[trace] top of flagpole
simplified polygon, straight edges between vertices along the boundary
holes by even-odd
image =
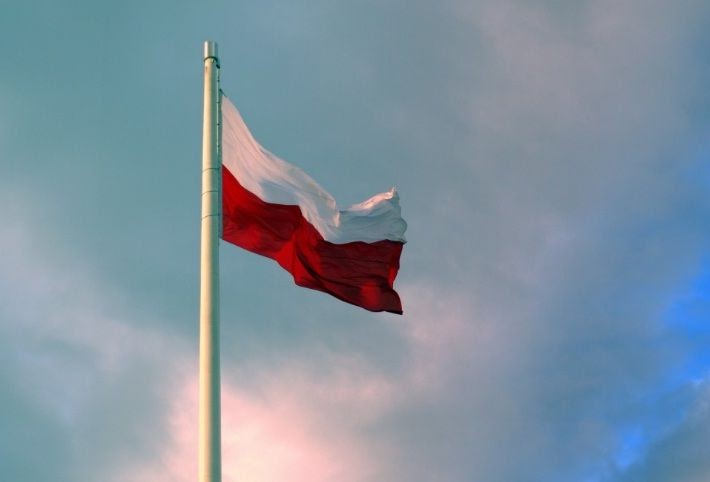
[[[212,57],[215,61],[218,68],[219,67],[218,48],[217,42],[211,41],[204,41],[204,49],[203,60],[206,60]]]

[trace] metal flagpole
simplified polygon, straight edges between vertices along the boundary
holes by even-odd
[[[221,128],[219,73],[219,62],[216,42],[206,41],[204,45],[204,97],[203,120],[201,241],[199,375],[199,460],[198,464],[199,482],[221,482],[220,377],[219,326],[219,242],[221,215]]]

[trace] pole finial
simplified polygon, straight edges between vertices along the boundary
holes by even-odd
[[[207,60],[209,58],[214,58],[219,64],[218,53],[218,49],[217,42],[213,41],[204,41],[204,51],[203,60]]]

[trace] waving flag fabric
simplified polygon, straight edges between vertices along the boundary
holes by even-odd
[[[293,275],[295,284],[328,293],[342,300],[372,311],[385,311],[402,314],[401,300],[393,287],[405,238],[406,223],[401,216],[398,196],[395,189],[374,196],[367,200],[343,210],[339,209],[333,197],[300,169],[280,159],[259,145],[251,134],[237,110],[227,97],[222,97],[222,175],[223,239],[250,251],[273,259]]]

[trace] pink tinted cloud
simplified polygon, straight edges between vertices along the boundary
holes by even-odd
[[[262,482],[281,480],[318,482],[323,481],[367,481],[374,469],[367,445],[354,428],[359,415],[368,411],[357,409],[360,404],[368,405],[380,397],[377,387],[366,381],[363,385],[348,383],[347,387],[333,378],[318,380],[303,372],[289,374],[287,370],[262,385],[258,394],[238,389],[229,383],[222,383],[222,467],[224,481]],[[197,470],[197,378],[192,376],[185,379],[181,387],[172,395],[169,410],[169,441],[158,460],[146,465],[129,467],[117,474],[114,480],[125,480],[162,482],[194,480]]]
[[[268,369],[224,366],[222,390],[222,429],[223,477],[225,481],[259,482],[280,480],[316,482],[324,481],[357,482],[380,480],[381,474],[397,472],[390,461],[400,459],[399,448],[392,445],[392,437],[382,436],[381,430],[391,415],[403,407],[446,391],[454,367],[471,356],[486,357],[486,353],[470,349],[478,343],[486,346],[500,334],[486,332],[485,325],[476,332],[463,315],[472,311],[464,299],[438,299],[431,286],[405,287],[420,303],[419,316],[393,322],[408,346],[410,355],[404,370],[393,375],[358,355],[326,352],[283,361],[281,365]],[[168,443],[158,459],[148,464],[128,467],[113,479],[153,482],[194,480],[197,469],[197,369],[192,365],[184,371],[189,374],[170,396]],[[448,314],[444,314],[443,306],[449,306]]]

